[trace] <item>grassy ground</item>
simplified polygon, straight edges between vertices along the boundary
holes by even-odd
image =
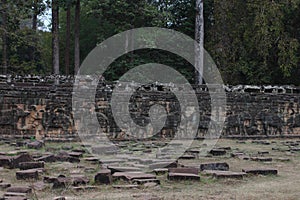
[[[180,164],[193,164],[198,165],[203,162],[218,161],[224,161],[228,163],[231,171],[241,171],[243,168],[256,167],[277,168],[279,172],[278,176],[250,176],[246,177],[242,180],[235,180],[227,179],[219,180],[200,174],[201,178],[201,182],[189,181],[167,181],[166,175],[157,177],[161,180],[161,185],[150,188],[130,189],[115,189],[110,186],[105,186],[101,185],[95,190],[76,192],[70,188],[62,190],[51,190],[50,184],[44,191],[35,191],[33,199],[50,200],[57,196],[65,196],[69,199],[87,200],[108,199],[106,200],[117,199],[127,200],[136,199],[152,199],[149,197],[159,197],[166,200],[198,199],[213,199],[217,200],[226,199],[246,199],[250,200],[259,199],[283,199],[296,200],[300,199],[300,152],[293,153],[285,151],[276,151],[271,149],[277,147],[281,149],[287,149],[281,142],[286,140],[272,140],[272,145],[262,145],[254,144],[250,141],[246,141],[246,144],[240,144],[233,140],[225,140],[221,139],[216,146],[223,147],[231,146],[232,150],[228,152],[245,152],[248,155],[257,155],[258,151],[268,151],[271,153],[265,157],[272,157],[273,161],[269,163],[265,163],[240,159],[236,158],[231,158],[230,153],[225,156],[219,157],[207,157],[194,160],[180,160]],[[82,161],[80,164],[60,163],[46,164],[46,170],[45,175],[56,176],[60,174],[69,175],[79,173],[86,175],[92,180],[99,166]],[[17,181],[15,177],[15,170],[0,169],[0,178],[15,185],[31,185],[32,183],[24,181]],[[6,145],[1,145],[1,152],[15,151],[13,147]],[[78,168],[78,165],[95,169],[95,172],[85,173],[83,168]],[[47,144],[45,148],[54,147],[58,150],[62,144],[55,144]],[[283,162],[276,158],[289,158],[291,161]],[[197,141],[192,145],[199,146],[200,141]],[[77,148],[81,144],[71,144]],[[4,191],[0,191],[0,195],[3,195]]]

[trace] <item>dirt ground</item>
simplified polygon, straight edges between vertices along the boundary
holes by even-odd
[[[289,147],[283,143],[290,141],[297,141],[297,139],[289,139],[285,140],[281,139],[268,140],[272,144],[268,145],[252,143],[252,140],[248,140],[243,143],[239,143],[235,140],[228,140],[222,139],[217,142],[217,147],[232,147],[225,156],[215,157],[215,156],[189,160],[179,160],[179,164],[194,165],[198,165],[204,162],[223,161],[228,163],[230,167],[230,171],[235,171],[240,172],[244,168],[254,167],[259,168],[274,168],[278,169],[278,176],[247,176],[243,180],[229,179],[216,179],[200,173],[201,181],[168,181],[166,175],[156,177],[161,180],[161,185],[150,187],[142,187],[138,189],[116,189],[111,186],[101,185],[94,185],[93,178],[100,166],[86,162],[83,158],[79,164],[61,162],[51,163],[46,163],[46,171],[44,175],[55,176],[62,174],[82,173],[89,177],[92,185],[98,186],[96,189],[77,191],[71,188],[52,190],[50,184],[43,191],[34,190],[31,199],[50,200],[58,196],[64,196],[71,200],[99,200],[105,199],[110,200],[115,199],[130,200],[135,199],[140,200],[144,199],[151,200],[159,199],[168,200],[187,200],[212,199],[217,200],[226,199],[244,199],[248,200],[265,199],[277,199],[296,200],[300,199],[300,152],[288,151]],[[231,153],[238,152],[243,152],[249,156],[257,156],[259,151],[267,151],[270,153],[264,156],[273,158],[273,162],[260,162],[231,157]],[[16,180],[15,173],[18,170],[0,169],[0,177],[4,182],[8,182],[14,185],[33,185],[32,181],[22,181]],[[33,153],[44,153],[46,149],[52,147],[59,149],[62,144],[46,143],[46,147],[39,151],[33,150],[27,150]],[[15,148],[7,144],[0,145],[1,152],[9,152],[14,153]],[[85,172],[83,167],[94,169],[94,172]],[[81,146],[78,142],[70,144],[75,147]],[[200,141],[195,141],[193,146],[199,146]],[[0,190],[0,197],[4,194],[6,190]],[[289,161],[281,160],[288,157]],[[123,184],[119,182],[115,184]]]

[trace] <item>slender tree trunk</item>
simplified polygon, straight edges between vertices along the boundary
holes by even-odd
[[[2,12],[2,65],[3,69],[2,73],[5,74],[7,74],[8,59],[7,56],[7,17],[6,4],[7,4],[6,0],[3,0],[2,3],[3,3]]]
[[[66,21],[67,25],[66,32],[66,41],[65,58],[65,74],[68,75],[69,75],[70,71],[69,73],[70,67],[70,40],[71,32],[70,34],[71,28],[71,7],[72,6],[68,5],[67,10],[67,17]]]
[[[74,72],[75,76],[78,73],[80,65],[80,32],[80,0],[78,0],[76,1],[75,14],[75,42],[74,40],[75,46],[75,50],[74,63],[75,67]]]
[[[32,29],[35,31],[37,30],[37,20],[39,12],[38,9],[38,0],[34,0],[33,11],[32,25]]]
[[[59,9],[57,0],[52,0],[52,48],[53,72],[55,74],[59,74],[59,36]]]
[[[200,85],[203,84],[203,79],[202,74],[203,76],[204,62],[204,15],[203,0],[196,0],[196,12],[195,31],[195,39],[197,42],[196,46],[195,47],[195,66],[197,70],[195,72],[195,82]]]

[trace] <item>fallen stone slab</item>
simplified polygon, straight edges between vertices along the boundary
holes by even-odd
[[[266,155],[271,153],[268,151],[258,151],[258,154],[261,155]]]
[[[201,171],[208,170],[213,170],[224,171],[228,171],[229,169],[229,164],[225,162],[219,162],[215,163],[204,163],[200,164],[200,169]]]
[[[15,168],[19,168],[19,164],[23,162],[29,162],[33,161],[33,160],[32,156],[27,153],[25,154],[23,154],[15,156],[0,156],[0,167],[11,168],[11,169]]]
[[[188,160],[196,159],[196,156],[194,155],[183,155],[179,157],[179,159]]]
[[[240,152],[234,152],[236,153],[231,153],[231,157],[235,158],[239,158],[245,155],[244,153]]]
[[[52,189],[56,189],[65,188],[70,185],[72,185],[72,180],[71,178],[63,177],[59,177],[55,179],[54,178]]]
[[[16,176],[17,180],[35,179],[36,181],[39,177],[39,174],[37,169],[29,169],[31,170],[26,170],[18,171],[16,172]]]
[[[142,169],[135,167],[129,167],[113,166],[109,166],[106,168],[110,169],[112,174],[116,173],[117,172],[133,172],[142,171]]]
[[[156,179],[156,176],[152,174],[148,174],[141,172],[117,172],[112,175],[114,180],[117,180],[122,179],[128,181],[130,181],[134,179]]]
[[[25,162],[32,162],[34,161],[33,157],[29,154],[27,153],[22,154],[17,156],[14,156],[13,160],[12,158],[12,162],[11,164],[12,168],[19,168],[19,164]]]
[[[271,162],[273,159],[269,157],[250,157],[250,160],[254,161],[263,162]]]
[[[193,180],[200,181],[200,176],[198,175],[186,173],[168,173],[168,180],[173,180],[171,181],[178,180]]]
[[[27,199],[26,196],[28,195],[25,193],[19,193],[7,192],[4,194],[4,198],[5,200],[8,199],[18,199],[22,198],[25,199],[23,198]]]
[[[99,190],[99,187],[95,186],[75,186],[77,187],[72,187],[72,189],[78,192],[81,191],[95,190]]]
[[[238,172],[226,171],[208,170],[206,170],[202,172],[207,175],[211,175],[216,178],[222,178],[239,179],[243,179],[246,174],[247,173],[242,172]]]
[[[84,175],[74,175],[70,177],[72,182],[73,187],[74,186],[83,185],[87,185],[89,182],[89,178],[88,178]]]
[[[168,169],[166,168],[160,168],[158,169],[154,169],[153,172],[157,175],[163,175],[167,173],[168,173]]]
[[[11,168],[11,164],[13,157],[9,156],[7,156],[1,155],[0,158],[0,167]]]
[[[251,169],[243,169],[242,171],[248,174],[259,175],[276,175],[278,174],[278,170],[276,169],[264,169],[256,168],[258,169],[253,168]]]
[[[79,158],[83,157],[83,153],[79,152],[71,152],[67,154],[72,157]]]
[[[32,193],[32,189],[30,187],[24,186],[25,187],[19,186],[12,186],[14,187],[9,187],[7,190],[7,192],[16,193],[21,193],[30,194]]]
[[[62,196],[58,196],[60,197],[56,197],[52,200],[66,200],[66,198]]]
[[[180,173],[189,174],[193,174],[198,175],[199,173],[199,169],[195,168],[169,168],[168,171],[170,173]]]
[[[10,183],[6,183],[2,182],[1,184],[0,182],[0,189],[6,189],[12,186],[11,185]]]
[[[94,179],[95,183],[100,184],[112,184],[112,179],[111,170],[107,169],[103,169],[99,171],[96,175]]]
[[[104,145],[102,146],[98,146],[92,147],[92,153],[95,154],[104,154],[109,153],[114,151],[115,152],[119,149],[116,146],[112,145]]]
[[[160,185],[160,180],[158,179],[135,179],[131,182],[138,184],[139,185],[143,185],[147,183],[155,183],[159,185]]]
[[[226,150],[222,149],[212,149],[209,153],[214,156],[222,156],[226,154],[227,153]]]
[[[288,162],[292,160],[289,158],[277,158],[274,160],[281,162]]]
[[[105,159],[107,160],[102,159],[98,161],[100,162],[98,163],[103,164],[109,164],[116,163],[114,164],[123,163],[127,161],[123,159]]]
[[[54,183],[57,178],[56,177],[44,176],[43,181],[46,183]]]
[[[138,189],[139,187],[139,185],[113,185],[113,188],[118,189]]]
[[[35,142],[30,142],[26,144],[27,148],[34,149],[40,149],[44,147],[45,145],[44,141],[33,141]]]
[[[57,160],[55,156],[56,155],[51,154],[49,155],[45,155],[41,157],[34,159],[37,161],[42,161],[47,163],[56,162]]]
[[[32,188],[37,191],[42,191],[46,189],[47,187],[47,185],[43,182],[37,182],[32,184]]]
[[[16,196],[5,196],[7,197],[0,198],[2,200],[27,200],[27,198],[26,197]]]
[[[157,163],[153,163],[149,165],[149,169],[153,169],[152,170],[154,169],[163,168],[176,168],[178,167],[178,163],[176,162],[155,162]]]
[[[19,168],[22,170],[34,169],[39,168],[44,168],[44,162],[21,162],[23,163],[19,163]]]

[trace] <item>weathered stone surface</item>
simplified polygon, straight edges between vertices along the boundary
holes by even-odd
[[[138,189],[139,187],[139,185],[113,185],[113,188],[118,189]]]
[[[256,169],[254,168],[250,169],[243,169],[242,171],[248,174],[259,175],[276,175],[278,174],[278,170],[276,169],[266,169],[260,168],[262,169],[258,168]]]
[[[49,163],[50,162],[56,162],[57,160],[55,156],[56,155],[51,154],[49,155],[45,155],[34,160],[39,161],[41,161]]]
[[[222,156],[226,154],[226,150],[220,149],[213,149],[210,151],[210,155],[211,154],[214,156]]]
[[[199,169],[195,168],[170,168],[168,169],[169,173],[180,173],[189,174],[193,174],[198,175],[199,173]]]
[[[74,186],[85,185],[89,183],[89,179],[83,175],[80,175],[68,177],[62,175],[57,178],[53,179],[47,179],[53,181],[53,185],[52,188],[55,189],[62,188],[66,188],[68,186]]]
[[[79,158],[83,157],[83,153],[79,152],[71,152],[67,154],[72,157]]]
[[[134,178],[133,183],[135,183],[139,185],[143,185],[147,183],[157,183],[155,184],[160,185],[160,180],[158,179],[135,179]]]
[[[23,163],[19,163],[19,168],[22,170],[33,169],[40,168],[44,168],[44,162],[21,162]]]
[[[37,191],[42,191],[47,188],[47,185],[43,182],[36,182],[32,184],[32,188]]]
[[[149,169],[153,169],[164,168],[176,168],[178,167],[178,163],[176,162],[157,162],[149,165]]]
[[[253,161],[266,162],[270,162],[274,159],[267,157],[252,157],[249,159]]]
[[[196,156],[194,155],[183,155],[178,158],[180,159],[188,160],[195,159],[196,159]]]
[[[215,163],[206,163],[200,164],[200,169],[201,171],[206,170],[213,170],[228,171],[229,169],[229,164],[228,164],[224,162],[219,162]]]
[[[62,196],[58,196],[60,197],[56,197],[52,200],[66,200],[66,198]]]
[[[222,178],[239,179],[243,179],[243,177],[247,174],[243,172],[238,172],[224,171],[210,170],[206,170],[202,172],[206,174],[212,175],[216,178]]]
[[[134,179],[156,179],[156,176],[151,174],[147,174],[142,172],[117,172],[113,174],[113,179],[121,179],[125,180],[130,181]]]
[[[36,141],[27,143],[27,147],[33,149],[39,149],[43,148],[45,144],[44,141],[37,141],[39,140]]]
[[[53,180],[53,185],[52,187],[53,189],[66,188],[67,186],[72,184],[72,180],[71,178],[63,177],[59,177]]]
[[[33,179],[37,180],[39,177],[39,175],[38,170],[34,169],[30,169],[28,170],[17,171],[16,173],[16,177],[18,180]]]
[[[72,185],[74,186],[83,185],[87,185],[89,182],[89,178],[88,178],[84,175],[72,175],[71,177],[72,181]]]
[[[94,179],[95,181],[95,183],[102,184],[110,184],[112,183],[112,179],[111,170],[107,169],[103,169],[99,171],[96,175]]]
[[[194,180],[198,181],[200,180],[200,176],[198,175],[187,173],[169,173],[168,176],[168,180]]]
[[[19,168],[19,164],[23,162],[29,162],[33,161],[32,155],[31,157],[30,155],[26,153],[27,154],[23,154],[16,156],[0,156],[0,167],[15,168]]]
[[[18,193],[10,192],[6,192],[4,195],[4,199],[11,199],[15,200],[18,199],[16,200],[23,199],[27,199],[26,196],[26,194],[24,193]]]
[[[127,167],[113,166],[109,166],[106,168],[110,169],[112,174],[113,174],[117,172],[134,172],[141,171],[141,170],[140,168],[132,167]]]
[[[7,189],[7,192],[16,193],[23,193],[28,194],[32,193],[32,189],[30,187],[24,186],[13,186],[15,187],[11,187]]]
[[[153,172],[155,172],[156,175],[162,175],[167,173],[168,171],[168,169],[166,168],[160,168],[158,169],[154,169]]]
[[[11,187],[11,184],[10,183],[6,183],[2,182],[1,184],[0,182],[0,189],[5,189]]]

